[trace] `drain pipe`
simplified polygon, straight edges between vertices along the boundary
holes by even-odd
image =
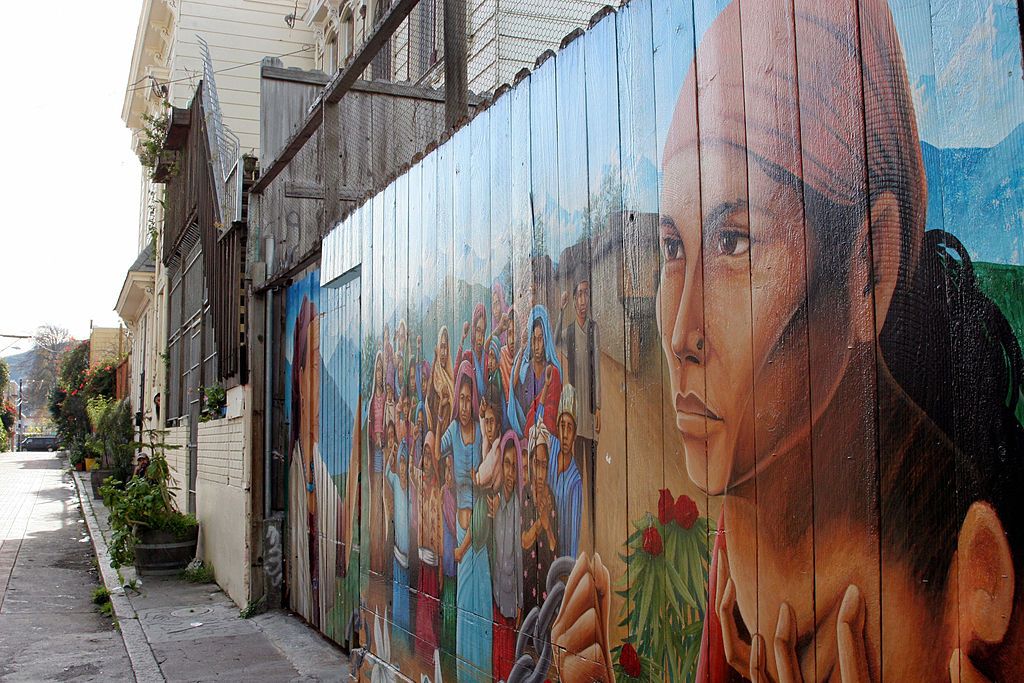
[[[264,472],[264,520],[269,519],[272,513],[271,498],[271,464],[273,452],[272,439],[273,381],[274,308],[275,288],[267,290],[264,319],[265,326],[264,363],[263,381],[264,385]],[[268,236],[265,241],[265,260],[268,270],[274,262],[275,241],[273,236]]]

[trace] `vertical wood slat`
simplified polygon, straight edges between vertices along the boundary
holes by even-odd
[[[236,380],[240,383],[246,383],[243,274],[246,230],[230,224],[230,217],[221,217],[215,185],[219,180],[213,170],[207,136],[201,82],[190,105],[191,121],[185,146],[178,154],[178,167],[166,183],[166,204],[163,251],[164,263],[182,268],[189,226],[196,226],[203,255],[203,267],[197,296],[208,301],[212,311],[213,344],[217,357],[215,377],[204,378],[203,384]]]

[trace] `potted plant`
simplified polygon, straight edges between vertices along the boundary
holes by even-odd
[[[162,430],[148,430],[149,443],[134,444],[148,451],[149,464],[143,473],[133,476],[124,484],[112,477],[100,488],[103,499],[110,512],[111,540],[109,545],[112,567],[134,564],[139,574],[160,575],[173,575],[184,569],[195,556],[199,529],[197,520],[192,516],[181,513],[174,503],[166,450],[177,447],[165,444]]]
[[[199,418],[200,422],[206,422],[215,419],[223,418],[226,414],[226,391],[220,383],[204,388],[204,405]]]
[[[91,435],[86,438],[84,446],[85,448],[83,460],[84,460],[84,470],[91,473],[99,470],[99,466],[102,456],[102,448],[98,439]],[[96,496],[97,490],[94,484],[93,490],[95,498]]]

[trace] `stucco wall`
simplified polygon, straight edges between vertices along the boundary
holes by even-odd
[[[227,418],[199,424],[198,430],[197,513],[201,528],[199,554],[204,562],[213,566],[217,582],[239,606],[245,606],[249,599],[249,582],[248,507],[247,494],[249,474],[244,455],[244,420],[240,418]]]

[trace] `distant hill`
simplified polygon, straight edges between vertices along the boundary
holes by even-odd
[[[19,379],[30,379],[31,373],[37,349],[33,348],[23,352],[4,357],[8,364],[10,369],[10,376],[11,380],[16,381]]]

